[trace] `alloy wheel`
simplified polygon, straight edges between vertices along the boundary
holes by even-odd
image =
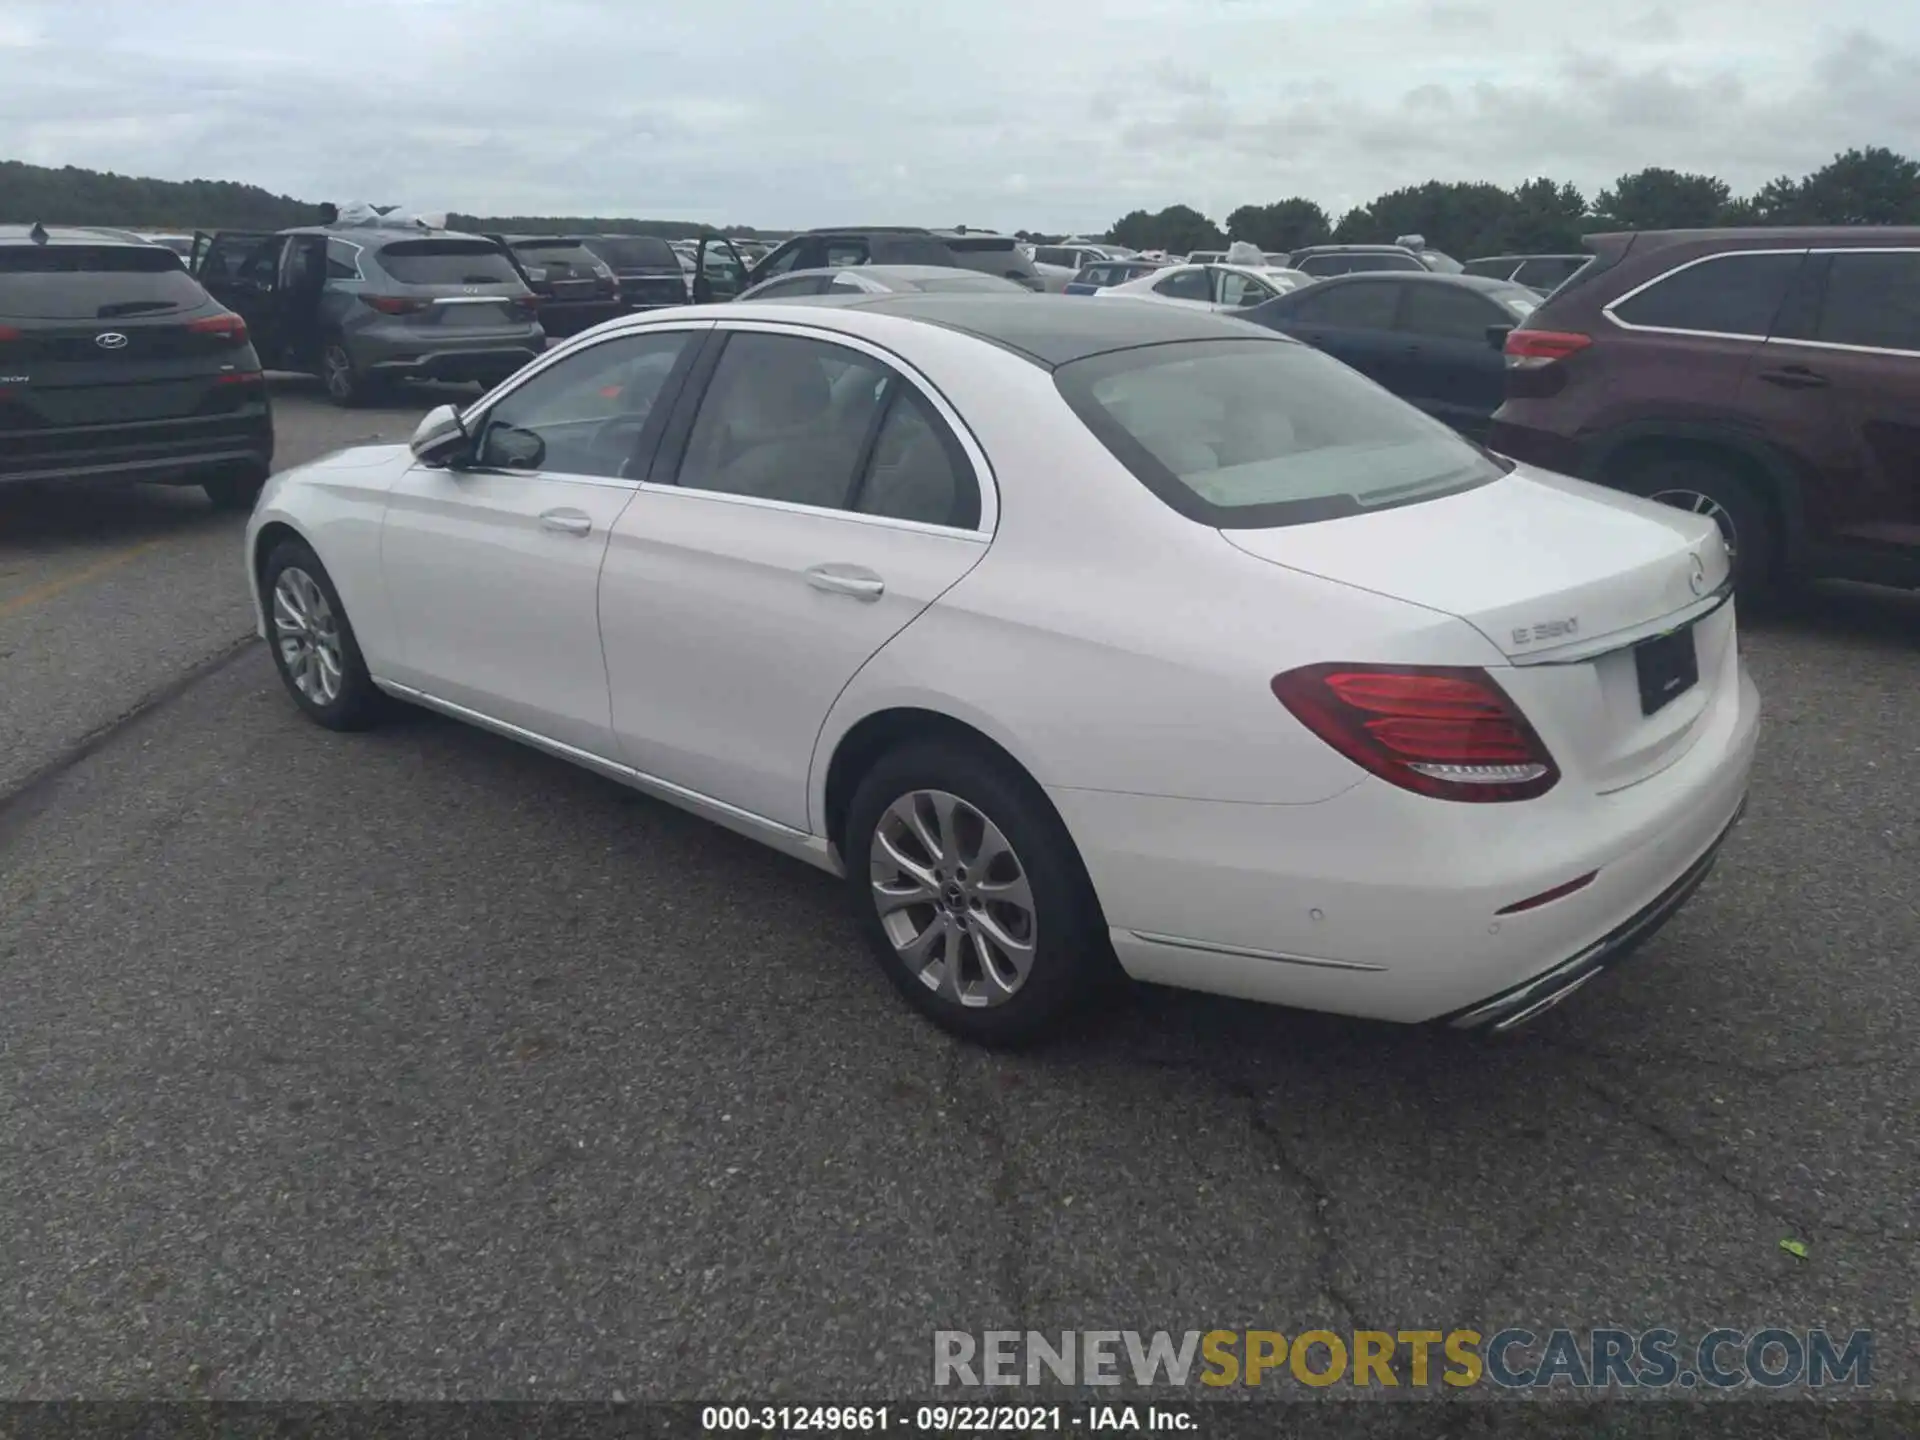
[[[350,399],[354,389],[354,379],[351,358],[341,345],[328,345],[322,354],[323,380],[329,395],[336,400]]]
[[[1038,933],[1036,908],[1028,873],[1003,832],[984,813],[961,798],[941,790],[917,790],[897,798],[879,817],[870,848],[871,893],[888,940],[911,975],[950,1003],[969,1008],[993,1007],[1010,1001],[1030,976]]]
[[[1713,519],[1721,532],[1730,563],[1737,556],[1737,530],[1732,517],[1725,507],[1708,494],[1682,488],[1669,488],[1652,492],[1646,497],[1661,503]]]
[[[298,691],[316,706],[330,706],[340,695],[345,678],[341,638],[337,621],[318,583],[305,570],[290,566],[282,570],[274,583],[272,613],[277,648],[285,673]]]

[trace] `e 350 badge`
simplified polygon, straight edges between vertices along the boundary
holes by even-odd
[[[1537,624],[1527,627],[1516,627],[1511,631],[1514,645],[1529,645],[1551,640],[1570,639],[1578,634],[1578,619],[1571,617]]]

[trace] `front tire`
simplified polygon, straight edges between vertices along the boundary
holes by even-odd
[[[284,540],[272,550],[263,569],[261,589],[267,612],[269,637],[276,669],[297,706],[313,721],[335,731],[361,730],[377,722],[387,710],[386,697],[373,684],[344,607],[326,571],[310,547],[298,540]]]
[[[1080,1005],[1114,969],[1098,905],[1070,837],[1036,785],[1006,762],[973,747],[934,739],[911,743],[883,755],[858,785],[850,803],[842,851],[860,925],[883,971],[910,1003],[948,1032],[985,1045],[1013,1045],[1041,1038]]]

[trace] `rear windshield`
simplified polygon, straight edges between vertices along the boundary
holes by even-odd
[[[518,284],[519,277],[508,257],[492,244],[480,241],[442,240],[420,240],[391,243],[377,252],[380,266],[395,279],[405,284],[446,285]]]
[[[1010,237],[973,237],[945,236],[940,238],[946,246],[956,253],[1000,251],[1012,251],[1017,243]]]
[[[1360,254],[1331,254],[1305,257],[1297,267],[1308,273],[1323,276],[1351,273],[1394,270],[1415,271],[1427,268],[1411,255],[1384,253],[1364,253]]]
[[[1458,274],[1463,272],[1464,266],[1456,259],[1442,252],[1431,250],[1424,250],[1419,253],[1419,258],[1428,270],[1434,273],[1449,274]]]
[[[649,236],[595,238],[586,243],[589,248],[616,268],[629,269],[655,268],[672,270],[678,263],[675,254],[664,240]]]
[[[172,250],[157,245],[117,246],[50,245],[46,246],[0,246],[0,316],[42,319],[97,319],[159,313],[204,305],[209,298]]]
[[[576,278],[589,277],[597,273],[596,267],[604,263],[577,241],[552,240],[546,241],[514,242],[513,249],[523,264],[531,271],[546,269],[549,278]]]
[[[1230,340],[1155,345],[1097,356],[1060,367],[1054,378],[1065,400],[1118,460],[1172,508],[1191,519],[1223,528],[1266,528],[1342,517],[1437,497],[1486,483],[1506,473],[1500,465],[1445,426],[1310,347],[1279,340]]]

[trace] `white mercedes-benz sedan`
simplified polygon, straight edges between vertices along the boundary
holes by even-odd
[[[1109,974],[1387,1020],[1502,1030],[1554,1004],[1652,932],[1697,888],[1743,806],[1758,729],[1759,700],[1739,657],[1726,551],[1711,520],[1497,459],[1313,349],[1233,319],[1175,306],[1092,305],[1070,297],[917,294],[650,311],[575,336],[464,410],[433,411],[410,443],[352,449],[272,478],[248,526],[246,560],[263,634],[295,704],[322,726],[357,729],[397,698],[489,728],[619,780],[842,876],[884,972],[919,1009],[957,1033],[994,1043],[1036,1035]]]

